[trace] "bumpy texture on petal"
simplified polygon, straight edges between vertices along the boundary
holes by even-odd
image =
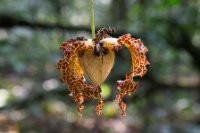
[[[126,79],[123,81],[118,81],[117,84],[118,89],[120,90],[118,95],[116,97],[118,101],[120,107],[122,111],[122,117],[125,117],[126,115],[125,111],[126,107],[126,104],[122,101],[123,96],[132,92],[138,87],[138,85],[137,83],[133,81],[133,77],[137,76],[141,76],[142,77],[147,71],[146,65],[150,64],[149,63],[146,58],[146,53],[148,50],[142,43],[139,38],[137,40],[133,38],[132,39],[130,34],[126,34],[118,38],[118,43],[123,44],[125,45],[130,52],[131,53],[132,63],[131,72],[126,74]]]
[[[123,101],[123,97],[127,94],[134,92],[139,84],[132,80],[135,76],[143,76],[147,71],[146,65],[150,64],[149,63],[146,58],[146,53],[148,50],[142,43],[139,39],[130,38],[132,37],[129,33],[118,38],[113,38],[108,35],[108,33],[113,33],[115,29],[109,28],[103,28],[96,33],[95,39],[91,40],[87,40],[83,38],[72,39],[67,41],[63,42],[60,47],[64,54],[64,58],[57,63],[57,68],[59,69],[61,82],[67,84],[70,92],[74,100],[77,105],[77,110],[81,116],[81,112],[84,108],[83,104],[84,100],[88,100],[97,99],[98,103],[96,107],[96,111],[97,115],[102,115],[103,100],[101,97],[101,90],[100,86],[106,78],[112,68],[114,61],[114,52],[117,52],[121,47],[121,45],[125,45],[129,51],[131,55],[132,60],[132,64],[131,71],[126,74],[126,79],[122,81],[122,80],[117,81],[117,85],[119,92],[116,97],[122,112],[121,116],[124,117],[126,116],[126,105]],[[84,72],[89,78],[94,85],[85,83]]]
[[[92,45],[87,45],[88,43],[87,41],[79,38],[80,39],[72,39],[68,41],[63,42],[60,47],[64,54],[64,58],[57,63],[57,68],[59,69],[61,77],[61,82],[65,83],[67,84],[70,91],[76,104],[78,105],[77,109],[81,116],[81,112],[84,108],[84,106],[82,104],[86,98],[87,99],[91,100],[94,99],[98,99],[99,102],[98,103],[96,107],[96,111],[97,115],[100,115],[102,112],[103,101],[100,94],[101,93],[101,89],[100,86],[87,84],[84,82],[84,78],[83,71],[80,65],[78,57],[85,49],[89,49],[93,50]]]

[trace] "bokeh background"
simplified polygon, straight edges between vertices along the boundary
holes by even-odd
[[[117,94],[116,84],[116,80],[125,78],[124,74],[130,70],[130,55],[124,47],[117,55],[114,67],[106,82],[102,86],[103,91],[102,94],[105,100],[104,112],[104,116],[98,118],[95,113],[95,109],[96,101],[86,102],[82,120],[77,122],[76,108],[65,85],[59,82],[59,74],[55,64],[63,56],[59,48],[60,43],[65,40],[79,36],[90,38],[91,34],[90,29],[90,9],[89,0],[1,0],[0,3],[0,133],[7,133],[98,133],[102,132],[109,133],[187,133],[200,133],[200,0],[95,0],[95,21],[97,30],[101,28],[110,26],[115,28],[117,32],[111,36],[116,37],[126,33],[131,33],[133,37],[142,39],[143,43],[149,48],[148,59],[151,63],[148,67],[148,73],[142,78],[135,78],[140,82],[140,86],[134,94],[125,97],[125,101],[128,106],[126,119],[120,119],[120,110],[114,96]]]

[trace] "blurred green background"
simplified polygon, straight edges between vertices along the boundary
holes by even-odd
[[[124,47],[117,55],[114,68],[102,88],[105,101],[104,112],[104,116],[98,118],[95,113],[96,100],[84,103],[86,109],[83,112],[83,118],[80,123],[75,122],[77,117],[75,105],[65,85],[59,82],[59,73],[56,69],[56,63],[62,56],[59,46],[61,42],[68,39],[83,36],[87,38],[91,37],[90,26],[90,10],[89,0],[0,0],[0,133],[7,133],[98,133],[102,132],[109,133],[187,133],[199,133],[200,129],[200,0],[95,0],[95,17],[96,29],[110,26],[115,28],[117,33],[112,36],[117,37],[126,33],[131,33],[133,37],[142,39],[143,43],[149,48],[148,59],[151,63],[148,67],[148,73],[142,78],[135,79],[140,82],[140,86],[134,95],[126,96],[125,101],[128,106],[126,119],[120,119],[120,110],[114,96],[118,93],[115,85],[117,79],[125,79],[124,74],[130,70],[130,55]]]

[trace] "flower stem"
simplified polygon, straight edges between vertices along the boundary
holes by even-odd
[[[95,27],[94,14],[94,0],[90,0],[90,13],[91,17],[90,15],[91,19],[90,17],[91,21],[91,25],[92,39],[96,38],[95,37]]]

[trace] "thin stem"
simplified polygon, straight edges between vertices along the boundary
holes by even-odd
[[[95,37],[95,27],[94,14],[94,0],[90,0],[90,13],[91,17],[90,15],[91,19],[90,17],[91,21],[91,25],[92,39],[96,38]]]

